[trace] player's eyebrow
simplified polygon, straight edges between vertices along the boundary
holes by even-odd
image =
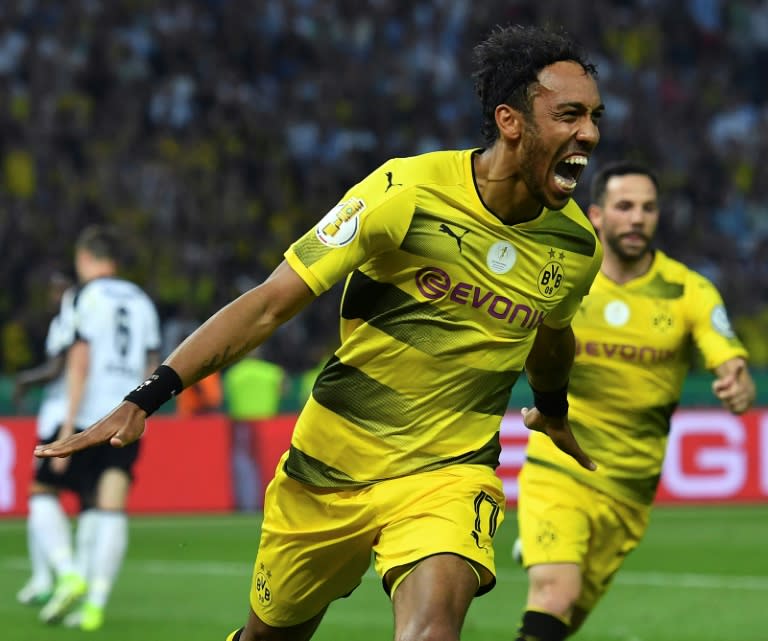
[[[560,103],[555,106],[560,110],[569,109],[574,109],[583,112],[591,112],[597,115],[602,116],[605,111],[605,107],[604,103],[601,103],[593,109],[591,109],[584,103],[576,101],[569,101]]]

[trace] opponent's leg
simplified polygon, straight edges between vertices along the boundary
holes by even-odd
[[[31,569],[31,577],[17,594],[17,600],[24,605],[42,605],[47,602],[52,593],[54,584],[54,576],[52,568],[47,558],[39,530],[41,526],[40,520],[35,521],[27,518],[27,533],[28,553]],[[32,505],[35,501],[35,494],[31,494],[28,503],[30,514],[33,509]]]
[[[48,560],[57,575],[56,587],[52,596],[40,612],[40,619],[47,623],[53,623],[61,619],[82,596],[87,588],[85,582],[75,568],[70,523],[55,494],[36,494],[30,501],[30,525],[36,533]]]
[[[78,550],[78,557],[83,566],[89,568],[88,583],[88,592],[80,608],[65,619],[64,623],[69,627],[78,627],[85,630],[96,630],[103,625],[105,608],[123,562],[128,544],[128,523],[124,508],[130,484],[130,478],[123,469],[111,468],[103,472],[97,484],[95,498],[96,508],[87,511],[91,514],[78,524],[92,530],[77,539],[85,547]]]

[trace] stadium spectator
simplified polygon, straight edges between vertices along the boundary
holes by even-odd
[[[755,387],[746,365],[747,352],[733,332],[720,295],[710,281],[651,246],[660,216],[657,177],[642,164],[631,162],[608,163],[594,175],[589,216],[604,246],[602,268],[573,323],[577,346],[569,387],[569,419],[580,443],[592,454],[598,466],[595,472],[585,473],[539,434],[531,434],[519,482],[518,520],[523,563],[528,572],[529,586],[526,608],[519,632],[518,640],[561,641],[578,630],[610,585],[613,577],[644,535],[662,467],[672,414],[678,403],[690,361],[689,344],[694,343],[702,353],[705,366],[714,373],[713,393],[732,413],[741,414],[750,408],[755,398]]]
[[[141,437],[147,416],[186,385],[233,362],[268,338],[277,327],[343,278],[346,284],[341,309],[341,345],[321,372],[266,495],[262,533],[255,563],[247,625],[228,636],[229,641],[311,638],[331,602],[354,591],[372,560],[394,605],[394,638],[457,639],[472,599],[494,587],[493,537],[503,518],[505,499],[498,475],[499,428],[513,384],[525,366],[537,406],[526,420],[530,427],[547,433],[564,451],[590,470],[594,465],[572,437],[565,417],[566,385],[574,348],[570,323],[600,266],[602,251],[591,226],[571,196],[599,137],[598,123],[603,107],[594,77],[596,71],[577,46],[561,34],[531,27],[496,28],[475,50],[475,86],[480,99],[485,148],[438,152],[387,161],[342,195],[342,200],[287,249],[283,263],[261,284],[218,311],[171,354],[152,379],[133,390],[113,412],[83,432],[37,450],[38,456],[59,456],[102,443],[124,445]]]
[[[57,431],[47,441],[63,438],[86,429],[122,396],[121,390],[132,383],[143,380],[159,360],[160,332],[157,313],[151,300],[136,284],[118,277],[121,246],[126,242],[113,228],[90,225],[82,231],[75,246],[75,264],[79,285],[71,313],[71,343],[67,349],[65,370],[66,402]],[[36,510],[30,517],[39,519],[35,529],[41,534],[42,546],[57,576],[53,595],[40,611],[40,619],[46,623],[63,622],[66,626],[90,630],[98,629],[103,623],[106,604],[122,563],[129,539],[125,509],[133,466],[139,454],[139,442],[120,449],[105,446],[77,454],[70,459],[49,459],[37,468],[35,494],[53,495],[61,487],[78,493],[81,510],[77,525],[76,562],[67,518],[55,497],[45,503],[45,510]]]
[[[433,149],[471,147],[475,121],[473,97],[460,83],[467,67],[466,47],[496,21],[540,24],[558,20],[590,47],[601,68],[601,87],[608,114],[595,160],[629,156],[656,166],[663,191],[675,215],[662,222],[661,247],[675,253],[686,247],[688,265],[712,275],[736,318],[758,316],[753,302],[768,299],[768,281],[761,279],[747,293],[741,285],[747,264],[761,260],[757,245],[768,236],[762,217],[748,216],[745,224],[731,231],[732,242],[720,244],[712,220],[718,207],[759,190],[768,149],[768,93],[761,63],[768,51],[767,2],[681,2],[596,0],[585,5],[544,0],[487,0],[481,5],[464,0],[357,3],[347,1],[289,0],[202,2],[183,0],[131,3],[74,0],[64,3],[7,3],[0,15],[0,146],[3,187],[0,191],[0,318],[12,319],[20,308],[43,319],[35,354],[5,353],[0,368],[10,374],[41,360],[46,316],[40,292],[45,283],[28,275],[30,264],[43,259],[68,260],[67,251],[82,226],[95,222],[128,224],[145,242],[134,274],[157,300],[164,322],[181,301],[189,301],[195,317],[205,318],[232,297],[231,285],[240,274],[267,273],[284,247],[357,176],[358,167],[369,171],[387,158]],[[311,330],[291,334],[296,342],[284,357],[305,353],[323,331],[331,339],[334,329],[303,317],[296,320]],[[328,296],[316,306],[334,310],[337,301]],[[749,340],[767,343],[765,331]],[[282,363],[289,371],[306,366]],[[577,189],[576,200],[589,197]]]

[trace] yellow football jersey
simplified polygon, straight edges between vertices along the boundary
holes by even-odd
[[[532,221],[507,226],[485,207],[475,185],[471,150],[435,152],[415,157],[390,160],[348,191],[342,199],[322,220],[289,248],[285,259],[317,295],[347,276],[341,307],[341,345],[316,380],[312,394],[298,419],[285,469],[290,476],[311,485],[333,487],[356,486],[461,462],[497,466],[500,449],[498,430],[514,383],[522,370],[538,325],[567,326],[599,268],[603,251],[586,217],[572,200],[562,211],[544,211]]]
[[[617,284],[599,273],[573,322],[577,343],[577,353],[569,388],[569,419],[578,442],[599,466],[596,472],[585,471],[554,447],[546,437],[532,432],[528,447],[528,461],[557,468],[616,497],[646,505],[652,503],[659,480],[672,414],[679,400],[694,348],[700,350],[707,368],[712,369],[732,358],[747,354],[732,330],[720,294],[709,280],[657,250],[651,267],[646,274],[623,285]]]

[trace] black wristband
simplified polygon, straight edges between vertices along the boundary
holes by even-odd
[[[173,396],[181,392],[184,387],[179,376],[170,366],[160,365],[150,377],[125,396],[124,400],[129,401],[139,406],[149,416]]]
[[[566,383],[562,388],[555,390],[543,392],[531,388],[534,396],[534,404],[541,414],[548,417],[563,417],[567,415],[569,405],[567,399],[568,384]]]

